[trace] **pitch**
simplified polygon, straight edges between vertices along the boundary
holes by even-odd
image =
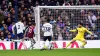
[[[0,56],[100,56],[100,49],[58,49],[54,50],[50,50],[52,51],[46,50],[42,51],[38,50],[0,50]]]

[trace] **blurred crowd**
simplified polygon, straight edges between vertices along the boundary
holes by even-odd
[[[10,40],[15,39],[15,35],[12,31],[12,27],[16,22],[17,24],[18,19],[22,19],[22,23],[23,22],[25,27],[29,24],[27,23],[34,22],[35,22],[35,19],[33,15],[34,12],[32,7],[30,6],[32,5],[27,4],[27,2],[23,0],[17,0],[19,1],[15,0],[0,0],[0,22],[1,20],[0,25],[0,39],[2,40],[6,39],[8,41],[12,41]]]
[[[86,10],[88,9],[84,10],[86,9],[83,10],[82,8],[82,10],[78,9],[79,10],[75,9],[66,9],[68,10],[64,9],[48,9],[45,8],[41,9],[41,15],[40,13],[41,17],[41,27],[42,25],[45,21],[45,19],[48,19],[46,18],[50,19],[50,22],[53,26],[53,31],[55,39],[56,40],[69,40],[73,38],[73,36],[74,38],[77,32],[75,33],[68,32],[69,29],[76,29],[79,22],[83,23],[85,25],[82,25],[88,29],[88,30],[92,31],[94,35],[90,36],[92,35],[86,33],[85,36],[85,38],[90,40],[91,38],[91,40],[95,39],[97,39],[95,40],[100,39],[99,35],[100,37],[100,9],[96,9],[98,10],[94,9],[93,10],[91,9]],[[41,35],[42,35],[43,35],[42,31],[41,30]],[[43,37],[43,36],[40,36],[42,37]]]
[[[0,39],[2,40],[6,39],[7,41],[11,41],[9,40],[14,39],[15,35],[12,32],[12,26],[16,23],[19,18],[23,20],[22,21],[26,27],[29,24],[27,23],[34,22],[35,20],[33,7],[40,6],[66,6],[81,5],[100,5],[100,0],[0,0]],[[69,34],[71,33],[67,32],[67,29],[75,29],[73,28],[77,27],[77,23],[76,22],[80,21],[84,23],[84,22],[87,24],[83,25],[88,29],[91,30],[95,34],[94,36],[86,35],[87,39],[100,39],[99,37],[100,33],[100,23],[99,25],[100,19],[100,10],[61,10],[60,10],[45,9],[41,10],[41,23],[43,23],[47,17],[48,18],[51,20],[50,23],[53,24],[55,40],[65,40],[72,39],[72,36],[75,36],[76,33]],[[42,33],[41,36],[42,38]],[[92,14],[92,18],[91,16]],[[89,38],[90,37],[92,38]]]

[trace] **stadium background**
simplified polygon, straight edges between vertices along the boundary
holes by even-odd
[[[71,6],[76,5],[74,6],[85,5],[99,5],[100,3],[99,3],[100,1],[98,0],[78,0],[80,1],[76,0],[33,0],[35,1],[31,0],[0,0],[0,18],[1,16],[0,21],[1,21],[0,24],[0,39],[2,40],[7,39],[5,40],[9,41],[13,40],[11,39],[16,39],[16,34],[15,36],[12,32],[12,26],[17,22],[19,18],[21,18],[23,23],[24,23],[25,27],[27,27],[28,23],[31,22],[35,22],[35,19],[33,7],[40,6]],[[76,26],[77,28],[77,23],[80,22],[84,23],[84,27],[85,27],[94,33],[94,36],[92,36],[85,34],[86,37],[84,38],[91,40],[98,40],[100,39],[99,34],[100,36],[100,9],[94,10],[68,10],[60,9],[62,10],[56,9],[57,10],[51,9],[44,9],[42,10],[41,11],[41,15],[40,13],[41,17],[40,20],[42,24],[40,25],[42,25],[45,20],[45,19],[49,18],[50,20],[50,22],[53,26],[55,40],[68,40],[72,39],[75,35],[77,33],[69,34],[71,33],[67,32],[67,29],[75,29]],[[93,14],[95,18],[94,18],[91,20],[90,20],[87,18],[91,15],[89,14]],[[42,31],[40,33],[42,34],[40,34],[41,36],[41,41],[43,37]],[[10,35],[12,36],[10,38],[11,40],[7,40],[8,39],[10,39],[7,36]],[[92,23],[89,22],[92,21]]]
[[[46,50],[47,51],[42,51],[42,52],[36,49],[37,50],[14,50],[17,49],[16,45],[18,44],[18,49],[21,44],[20,49],[23,48],[22,43],[16,42],[11,42],[12,39],[16,39],[16,34],[15,36],[12,32],[12,26],[17,22],[19,18],[21,18],[26,28],[28,24],[28,23],[33,22],[35,22],[35,19],[33,7],[42,6],[79,6],[83,5],[86,6],[91,5],[89,6],[94,5],[100,5],[100,0],[0,0],[0,56],[34,56],[32,55],[37,56],[63,56],[61,55],[66,56],[64,55],[69,56],[99,56],[100,54],[100,49],[99,49],[100,47],[99,42],[100,44],[100,9],[96,10],[68,10],[60,9],[62,10],[56,9],[57,10],[51,9],[42,9],[41,12],[40,17],[41,15],[40,20],[42,25],[43,24],[45,20],[45,19],[49,18],[51,20],[50,22],[53,26],[54,27],[53,31],[54,29],[54,34],[55,40],[63,40],[67,41],[72,39],[75,35],[77,33],[73,33],[72,36],[68,31],[67,33],[67,29],[75,29],[77,27],[77,23],[80,22],[84,23],[84,26],[88,29],[94,33],[94,36],[92,36],[85,34],[87,35],[84,35],[89,37],[84,37],[90,42],[88,43],[89,47],[92,47],[92,50],[91,48],[87,49],[89,48],[83,49],[59,49],[58,51],[58,49],[50,51]],[[89,15],[93,13],[96,18],[96,20],[94,20],[93,25],[96,27],[91,26],[91,25],[90,21],[93,21],[91,20],[87,20]],[[41,40],[43,39],[43,35],[41,31]],[[57,45],[61,44],[63,44],[58,42],[60,41],[58,41]],[[29,46],[29,42],[28,42],[25,44]],[[9,38],[6,36],[10,35],[11,37]],[[94,50],[93,47],[96,47]],[[6,49],[10,49],[11,50],[6,50]],[[99,48],[97,48],[98,46]],[[9,39],[11,40],[8,40]]]

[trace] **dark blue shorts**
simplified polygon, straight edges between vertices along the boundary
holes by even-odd
[[[51,41],[52,39],[52,37],[50,36],[44,36],[44,39],[42,40],[47,41],[45,40]]]
[[[17,33],[17,37],[19,37],[19,39],[23,39],[23,33],[19,33],[18,35]]]

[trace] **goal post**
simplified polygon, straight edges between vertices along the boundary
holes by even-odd
[[[47,18],[51,20],[51,22],[50,22],[53,26],[54,27],[53,32],[54,30],[54,36],[56,41],[60,41],[60,40],[62,41],[71,40],[75,34],[74,34],[67,32],[67,29],[71,28],[69,29],[75,29],[76,26],[77,28],[77,23],[80,22],[84,23],[85,28],[86,27],[93,32],[96,30],[96,31],[98,30],[97,27],[96,23],[91,22],[90,18],[89,17],[89,13],[93,12],[92,13],[96,18],[94,20],[95,22],[98,18],[98,9],[100,14],[100,6],[95,5],[93,6],[94,5],[89,6],[40,6],[36,7],[34,11],[35,15],[36,28],[36,32],[37,44],[38,48],[40,48],[40,41],[44,40],[43,39],[43,32],[41,31],[41,27],[43,24],[45,20],[46,18],[47,20]],[[93,27],[94,26],[96,27]]]

